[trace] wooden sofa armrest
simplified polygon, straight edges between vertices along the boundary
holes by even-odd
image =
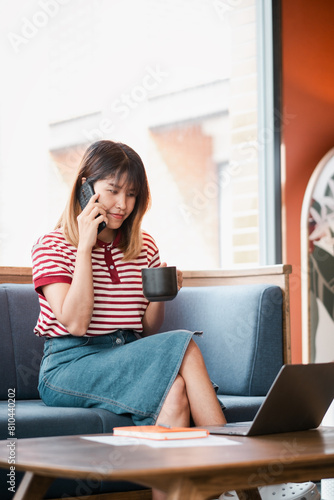
[[[0,283],[7,283],[28,284],[32,284],[32,267],[0,267]]]

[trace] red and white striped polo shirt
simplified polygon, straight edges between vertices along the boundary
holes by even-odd
[[[92,318],[86,336],[94,336],[112,333],[119,329],[132,329],[139,333],[143,330],[142,319],[148,304],[142,290],[141,269],[147,267],[158,267],[160,263],[159,251],[154,240],[150,235],[143,231],[143,242],[142,249],[138,257],[130,262],[122,260],[124,255],[117,247],[120,234],[112,244],[106,244],[98,240],[98,246],[92,250],[93,277],[95,298]],[[75,265],[77,248],[68,243],[59,229],[52,232],[42,237],[37,241],[32,250],[33,272],[34,285],[39,297],[41,311],[34,331],[38,336],[55,337],[70,334],[65,328],[55,317],[41,290],[42,286],[56,282],[71,283]]]

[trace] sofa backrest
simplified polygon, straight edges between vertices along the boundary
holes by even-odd
[[[16,388],[16,399],[35,399],[39,398],[37,387],[40,361],[41,361],[44,341],[33,333],[39,313],[39,306],[38,297],[32,284],[0,284],[0,336],[1,340],[0,371],[0,400],[8,399],[8,388]]]
[[[265,284],[249,285],[194,287],[182,288],[177,297],[172,301],[166,303],[166,315],[161,331],[181,329],[200,330],[204,332],[202,337],[194,337],[203,354],[210,377],[219,387],[218,394],[253,396],[264,396],[268,390],[283,363],[282,291],[279,286],[273,286]]]
[[[248,285],[197,287],[184,287],[174,300],[166,303],[166,317],[161,331],[183,329],[204,331],[203,337],[196,338],[207,365],[210,377],[219,385],[219,394],[248,395],[265,395],[283,362],[282,317],[282,293],[279,286],[261,285]],[[16,387],[16,399],[38,399],[38,376],[44,341],[33,333],[39,312],[38,297],[31,284],[0,284],[0,333],[2,342],[0,360],[0,399],[7,399],[8,388]]]

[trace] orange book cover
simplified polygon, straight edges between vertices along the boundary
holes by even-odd
[[[167,427],[159,425],[148,425],[146,426],[139,426],[117,427],[113,428],[113,435],[118,436],[123,436],[158,440],[181,439],[188,439],[208,437],[209,431],[205,429],[181,427]]]

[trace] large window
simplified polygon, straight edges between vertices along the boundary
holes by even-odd
[[[265,208],[275,187],[267,182],[274,162],[268,153],[274,146],[265,119],[272,111],[272,72],[270,64],[271,16],[263,12],[263,2],[254,0],[18,0],[7,4],[6,12],[1,21],[3,74],[1,81],[0,134],[0,265],[30,265],[30,248],[37,237],[53,228],[64,206],[81,156],[88,144],[99,139],[111,139],[128,143],[141,155],[145,163],[152,192],[153,205],[144,222],[144,228],[152,234],[160,247],[162,259],[183,269],[202,269],[274,263],[267,248],[273,237],[268,231],[275,221],[275,214]],[[272,220],[262,217],[266,213]]]

